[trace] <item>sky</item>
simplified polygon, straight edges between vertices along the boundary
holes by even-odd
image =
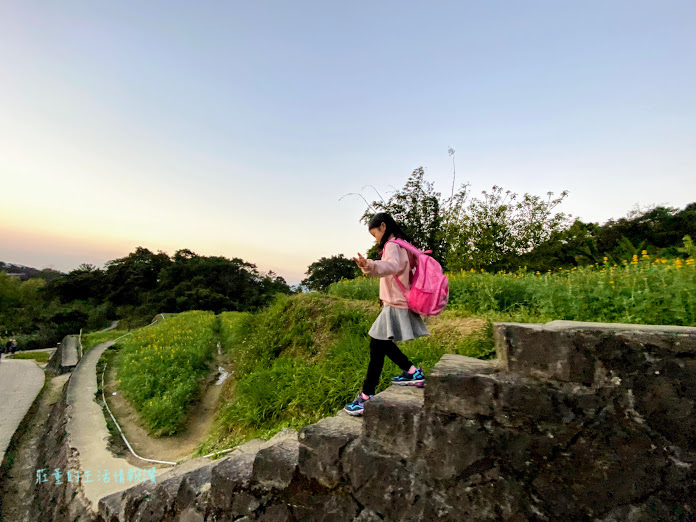
[[[296,284],[318,258],[366,251],[374,241],[359,218],[367,207],[358,194],[373,202],[378,191],[385,199],[420,165],[443,195],[452,190],[453,164],[447,149],[455,149],[456,183],[468,183],[473,197],[496,184],[519,194],[570,193],[558,209],[586,221],[602,223],[657,204],[681,208],[696,200],[696,4],[692,1],[539,1],[315,2],[301,1],[117,2],[0,0],[0,261],[70,271],[82,263],[103,264],[142,247],[171,254],[185,247],[199,254],[241,258]]]

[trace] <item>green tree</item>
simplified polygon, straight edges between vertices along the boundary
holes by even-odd
[[[47,294],[51,297],[58,297],[64,304],[75,300],[83,300],[96,299],[101,301],[105,297],[106,291],[106,281],[105,272],[90,264],[81,264],[78,268],[61,277],[50,282],[47,288]]]
[[[343,279],[354,279],[358,274],[358,266],[351,260],[346,258],[341,254],[329,258],[323,257],[310,265],[305,273],[308,277],[301,282],[302,285],[312,290],[325,291],[330,285]]]
[[[690,235],[686,234],[683,238],[683,247],[679,247],[676,249],[687,257],[696,258],[696,246],[693,241]]]
[[[288,295],[293,293],[289,286],[283,277],[279,276],[272,271],[267,272],[269,273],[263,275],[261,281],[261,290],[265,301],[269,302],[272,297],[280,293]]]
[[[638,245],[652,253],[671,257],[678,255],[678,248],[684,236],[696,230],[696,203],[691,203],[682,210],[676,208],[659,206],[642,210],[636,209],[623,218],[607,221],[597,232],[597,246],[600,251],[614,258],[623,259],[631,249],[630,245]]]
[[[463,184],[455,191],[454,180],[450,197],[445,199],[435,190],[432,182],[426,181],[423,167],[419,167],[412,172],[404,187],[394,192],[388,200],[373,201],[360,219],[366,224],[376,212],[389,212],[412,238],[414,245],[423,250],[430,250],[445,270],[470,269],[492,269],[509,268],[522,255],[529,252],[569,226],[567,215],[553,212],[568,194],[565,190],[558,198],[552,198],[553,193],[547,193],[547,199],[525,193],[522,197],[495,185],[490,192],[483,190],[482,197],[469,200],[469,184]],[[368,250],[368,258],[377,258],[376,247]]]
[[[176,252],[172,258],[172,263],[161,272],[158,289],[160,308],[177,312],[194,309],[211,310],[217,313],[224,311],[244,311],[264,305],[271,296],[277,293],[289,293],[290,289],[283,279],[272,273],[261,275],[255,265],[238,258],[229,259],[219,256],[200,256],[184,248]]]
[[[172,261],[166,253],[162,252],[155,254],[143,247],[137,247],[136,251],[123,258],[116,259],[106,263],[106,279],[108,290],[108,300],[117,306],[128,305],[137,306],[146,301],[146,294],[156,289],[158,285],[159,274],[164,269],[171,265]]]
[[[366,226],[374,214],[378,212],[385,212],[390,214],[412,238],[414,246],[424,250],[432,250],[433,256],[443,262],[443,248],[446,244],[442,229],[443,219],[445,218],[441,193],[434,190],[434,183],[424,180],[425,173],[422,166],[413,171],[402,188],[394,192],[387,201],[373,201],[360,219]],[[376,255],[374,247],[371,256]]]
[[[568,218],[564,213],[554,213],[555,207],[567,197],[567,191],[563,191],[559,198],[552,198],[553,193],[547,193],[547,199],[525,193],[520,199],[517,194],[494,185],[491,191],[482,191],[482,198],[475,198],[459,213],[459,219],[450,225],[454,231],[446,261],[447,267],[451,270],[464,269],[481,269],[492,270],[509,269],[516,264],[517,259],[550,239],[553,235],[569,227]]]

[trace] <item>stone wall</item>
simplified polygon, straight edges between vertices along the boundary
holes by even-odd
[[[66,336],[57,346],[55,351],[50,358],[44,371],[49,375],[54,376],[64,373],[62,368],[63,348],[69,336]]]
[[[56,350],[48,361],[45,371],[48,375],[54,376],[70,372],[75,368],[79,360],[77,346],[79,338],[75,335],[66,335],[58,345]]]
[[[89,503],[85,497],[81,484],[67,481],[62,485],[55,485],[51,477],[55,469],[65,470],[69,469],[74,470],[80,469],[78,456],[69,443],[66,431],[66,426],[68,419],[67,393],[69,381],[63,387],[60,400],[53,406],[43,429],[43,434],[38,445],[33,475],[36,480],[38,470],[46,470],[46,476],[50,479],[45,483],[38,483],[34,479],[31,484],[34,492],[28,497],[33,500],[29,506],[30,515],[29,520],[34,520],[58,522],[84,522],[94,520],[94,516],[89,507]]]
[[[391,387],[368,402],[362,421],[338,414],[298,431],[286,430],[267,442],[251,441],[228,456],[213,462],[201,459],[160,477],[157,483],[142,484],[101,500],[98,517],[100,521],[307,520],[363,521],[380,520],[696,520],[696,328],[659,327],[555,321],[545,325],[501,323],[495,325],[497,360],[484,361],[446,354],[429,374],[425,389]]]

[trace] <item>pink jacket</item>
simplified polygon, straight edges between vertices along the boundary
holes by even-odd
[[[393,276],[395,273],[407,290],[410,289],[410,260],[411,254],[406,250],[400,246],[394,243],[387,243],[383,252],[382,259],[378,261],[371,260],[367,260],[367,268],[361,269],[363,273],[371,276],[380,278],[379,291],[379,298],[384,304],[397,308],[408,309],[407,301],[402,291],[397,284]],[[393,235],[388,239],[394,239]]]

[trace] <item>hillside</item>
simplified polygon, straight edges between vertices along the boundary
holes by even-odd
[[[198,455],[229,448],[257,437],[267,438],[287,427],[299,428],[335,413],[355,396],[364,378],[369,356],[367,332],[380,310],[375,301],[359,301],[312,293],[277,297],[271,305],[257,312],[225,312],[215,317],[210,311],[170,314],[156,325],[139,330],[117,342],[111,362],[115,373],[107,379],[106,387],[115,386],[137,414],[137,423],[155,437],[174,442],[191,430],[191,420],[199,416],[201,403],[215,385],[214,372],[221,364],[231,375],[221,387],[212,428],[200,441]],[[425,320],[432,336],[400,344],[404,352],[427,372],[445,352],[486,358],[492,354],[492,335],[489,321],[449,309],[439,316]],[[378,391],[385,389],[399,370],[387,359]],[[214,347],[219,341],[221,353],[214,357]],[[91,346],[93,333],[83,339]]]
[[[50,268],[40,269],[12,263],[0,261],[0,270],[13,275],[18,274],[17,277],[22,280],[27,280],[31,278],[40,278],[46,280],[47,282],[52,281],[61,277],[66,274]]]

